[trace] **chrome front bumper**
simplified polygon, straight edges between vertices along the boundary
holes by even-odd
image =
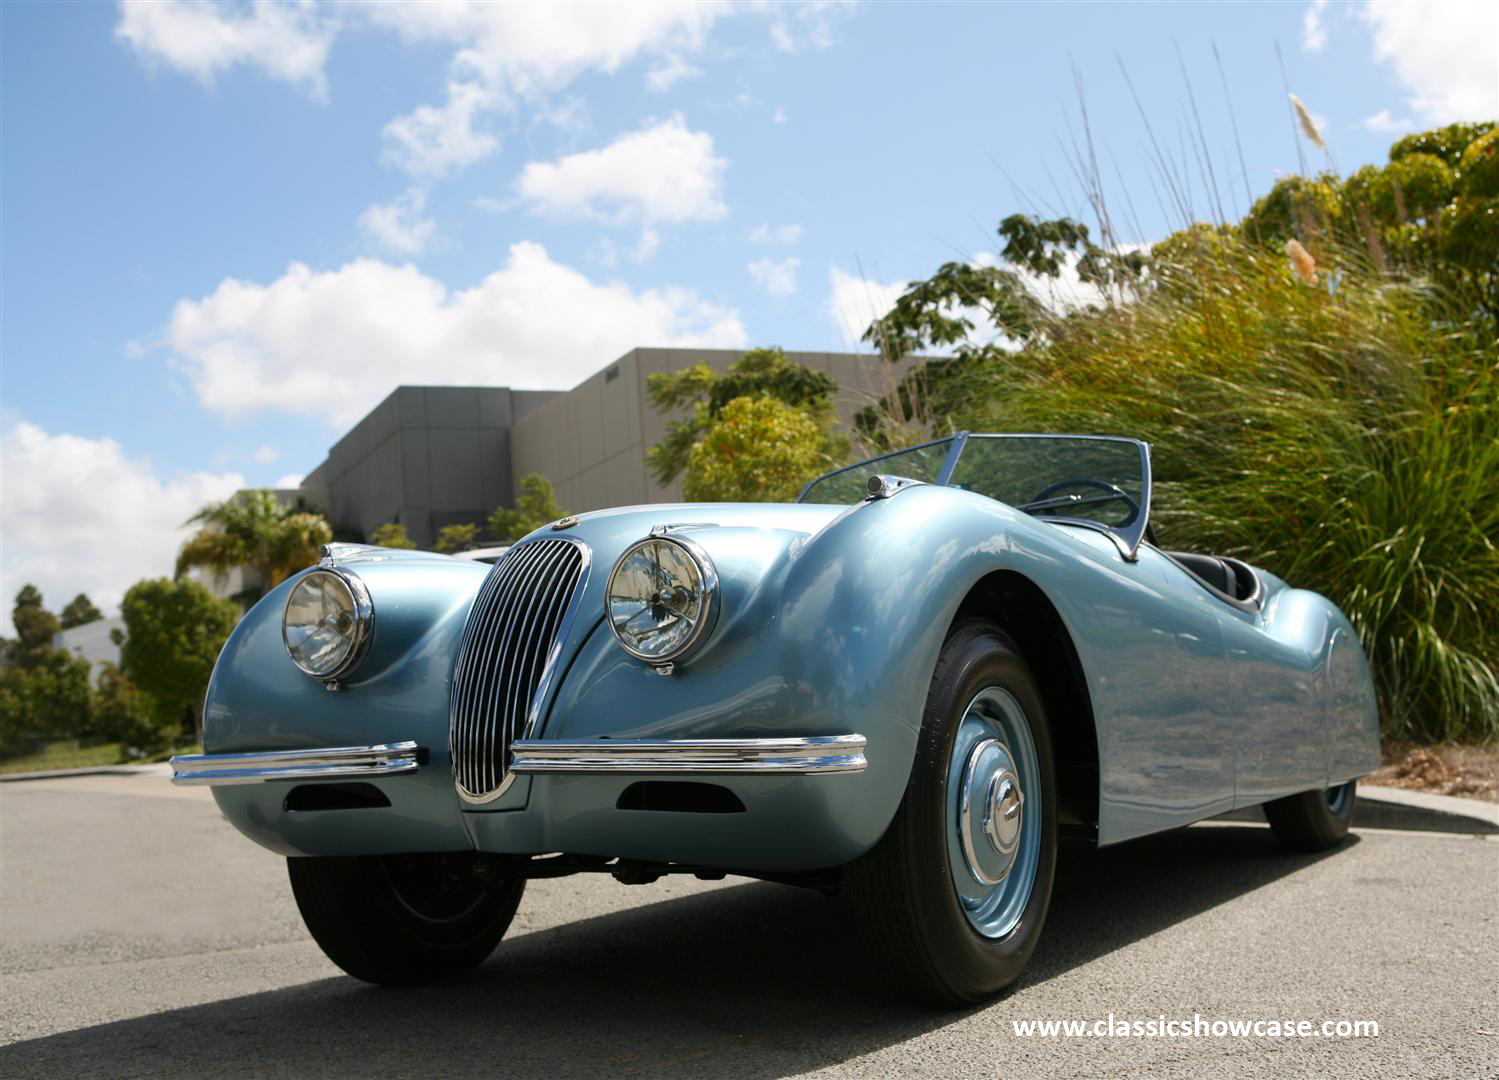
[[[524,775],[551,773],[582,774],[812,774],[858,772],[866,769],[865,736],[853,735],[788,738],[662,740],[515,740],[511,772]],[[171,758],[174,785],[226,785],[278,781],[366,778],[414,772],[425,764],[426,752],[413,741],[369,746],[230,754],[185,755]]]
[[[225,785],[309,779],[357,779],[414,772],[425,762],[426,752],[413,741],[387,744],[316,749],[229,754],[186,755],[173,757],[170,762],[173,768],[172,783],[182,785]]]
[[[858,772],[866,768],[865,736],[856,735],[780,738],[657,740],[516,740],[512,745],[513,759],[510,771],[520,774],[563,773],[627,773],[796,774]]]

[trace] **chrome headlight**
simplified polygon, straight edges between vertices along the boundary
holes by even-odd
[[[685,657],[705,639],[717,615],[718,577],[708,554],[689,539],[662,535],[641,540],[627,549],[614,566],[605,589],[606,617],[614,636],[627,653],[650,664],[664,665]]]
[[[283,640],[294,663],[308,675],[324,680],[332,680],[352,670],[360,661],[373,633],[373,607],[366,587],[355,574],[335,569],[316,569],[301,578],[288,595],[283,614]]]

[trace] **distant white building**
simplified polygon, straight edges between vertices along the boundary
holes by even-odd
[[[120,658],[120,648],[112,639],[112,632],[117,629],[123,634],[125,624],[121,615],[97,620],[58,632],[53,639],[54,648],[66,651],[72,655],[86,659],[94,667],[106,662],[118,666]]]

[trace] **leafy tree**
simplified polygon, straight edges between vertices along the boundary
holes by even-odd
[[[479,525],[471,524],[450,524],[440,529],[433,550],[440,552],[453,552],[469,550],[478,544]]]
[[[85,593],[79,593],[69,604],[64,607],[60,617],[60,624],[63,629],[68,629],[102,619],[104,614],[89,600]]]
[[[848,441],[833,430],[836,420],[831,402],[838,386],[831,376],[788,361],[780,347],[750,349],[721,375],[705,363],[696,364],[679,373],[651,375],[647,381],[647,395],[659,412],[688,408],[688,418],[672,423],[664,440],[647,451],[646,462],[659,484],[669,484],[686,470],[693,446],[702,439],[727,403],[744,396],[765,396],[804,410],[820,431],[815,444],[828,462],[842,461],[848,453]]]
[[[0,683],[0,751],[13,752],[30,736],[79,738],[90,733],[92,719],[88,661],[59,650],[34,666],[13,668]]]
[[[103,740],[119,742],[143,755],[157,752],[171,746],[181,729],[180,718],[170,717],[164,722],[151,699],[113,664],[106,663],[101,666],[94,698],[94,733]]]
[[[807,410],[766,395],[738,397],[726,403],[691,449],[684,479],[684,497],[691,501],[788,502],[827,465],[819,446],[823,432]]]
[[[88,733],[91,722],[89,662],[53,647],[52,640],[62,626],[56,616],[44,608],[42,594],[29,583],[18,592],[12,615],[18,638],[10,644],[7,668],[0,682],[0,752],[11,752],[32,736],[57,736],[78,737]]]
[[[13,620],[17,633],[14,662],[23,667],[34,667],[47,662],[53,651],[53,637],[62,629],[58,618],[44,607],[42,594],[32,585],[27,584],[17,593],[13,610]]]
[[[1284,177],[1277,181],[1266,194],[1255,201],[1246,217],[1240,224],[1240,231],[1250,241],[1279,251],[1292,237],[1314,249],[1344,221],[1344,204],[1337,175],[1324,173],[1311,178],[1295,175]]]
[[[215,661],[239,616],[234,603],[215,597],[197,581],[157,579],[138,582],[127,591],[121,606],[126,633],[121,648],[121,670],[152,700],[155,721],[163,727],[180,726],[188,719],[199,720],[202,700]]]
[[[540,527],[567,515],[567,511],[558,505],[551,484],[543,475],[532,473],[521,480],[521,494],[516,498],[514,508],[499,507],[490,516],[487,524],[488,532],[503,542],[515,542]]]
[[[186,523],[202,526],[179,550],[175,575],[180,578],[191,568],[205,568],[220,576],[239,566],[252,570],[256,579],[239,598],[251,604],[292,574],[318,561],[320,546],[332,541],[332,532],[326,520],[318,514],[282,506],[269,489],[257,489],[240,493],[223,503],[208,505]]]
[[[886,399],[855,416],[855,426],[866,441],[883,450],[951,431],[983,410],[985,388],[1004,375],[1014,349],[1042,343],[1061,318],[1045,291],[1071,267],[1082,281],[1112,295],[1135,294],[1144,288],[1151,259],[1145,252],[1108,250],[1093,242],[1088,227],[1071,219],[1037,220],[1020,213],[1004,218],[995,231],[1002,242],[999,263],[953,262],[944,264],[928,279],[911,283],[885,316],[874,321],[863,334],[892,363],[933,348],[952,356],[925,361],[913,367]]]
[[[1388,164],[1363,166],[1342,182],[1331,172],[1308,178],[1293,176],[1281,179],[1253,207],[1238,229],[1245,239],[1279,252],[1293,236],[1330,270],[1340,271],[1365,258],[1383,273],[1419,277],[1435,285],[1499,323],[1499,147],[1494,123],[1453,125],[1403,138],[1391,147]]]
[[[390,522],[378,526],[372,533],[370,537],[370,543],[377,546],[395,549],[413,549],[416,547],[403,523]]]
[[[1494,122],[1476,123],[1455,123],[1445,127],[1403,137],[1392,145],[1389,156],[1392,163],[1413,154],[1430,155],[1440,159],[1452,167],[1458,167],[1466,150],[1473,142],[1494,129]]]

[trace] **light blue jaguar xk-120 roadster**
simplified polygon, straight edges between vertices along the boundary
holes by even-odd
[[[637,884],[671,873],[738,874],[847,892],[871,948],[909,992],[949,1003],[975,1001],[1015,981],[1036,944],[1048,910],[1059,838],[1109,845],[1259,803],[1284,844],[1305,849],[1335,845],[1349,828],[1356,779],[1378,765],[1377,706],[1365,658],[1349,621],[1328,601],[1233,558],[1162,551],[1149,527],[1151,464],[1147,444],[1114,436],[958,435],[839,469],[810,483],[796,505],[645,505],[564,518],[514,544],[496,564],[355,545],[330,545],[321,563],[280,585],[244,618],[222,651],[206,697],[203,754],[174,759],[175,783],[209,785],[228,820],[252,839],[287,857],[292,889],[313,938],[348,973],[373,982],[420,982],[480,965],[507,930],[528,879],[600,870]]]

